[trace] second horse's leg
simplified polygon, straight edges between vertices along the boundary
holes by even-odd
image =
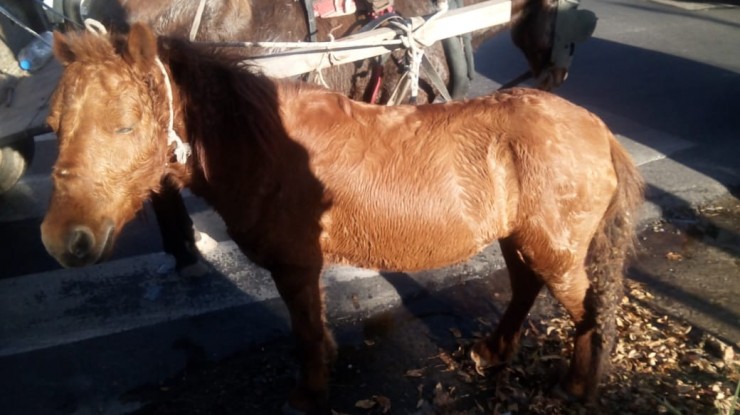
[[[163,244],[164,251],[174,257],[176,270],[182,276],[189,277],[202,275],[208,272],[207,267],[202,263],[200,255],[195,244],[195,230],[179,190],[167,177],[163,178],[161,192],[152,194],[152,204],[157,220]]]

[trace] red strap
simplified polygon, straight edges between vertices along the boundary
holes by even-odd
[[[384,69],[381,63],[376,62],[373,67],[372,72],[372,76],[371,80],[372,86],[372,92],[370,98],[369,103],[376,104],[379,98],[379,94],[381,86],[382,86]]]
[[[342,0],[338,1],[334,0],[314,0],[313,5],[313,9],[315,16],[323,18],[328,17],[339,16],[352,13],[354,12],[355,8],[354,0]]]
[[[370,15],[373,18],[377,18],[386,14],[395,12],[392,4],[389,4],[389,5],[382,9],[373,11]]]

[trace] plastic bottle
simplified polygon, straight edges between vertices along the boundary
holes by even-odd
[[[46,31],[39,34],[44,41],[38,38],[35,38],[19,52],[18,57],[19,66],[24,70],[30,72],[34,72],[40,69],[49,61],[53,54],[51,45],[53,41],[53,36],[50,31]]]

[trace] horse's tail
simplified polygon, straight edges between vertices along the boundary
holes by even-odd
[[[595,334],[592,338],[592,351],[596,360],[591,368],[597,372],[595,379],[600,379],[609,366],[609,358],[615,344],[616,334],[616,314],[623,295],[623,277],[626,258],[634,251],[636,210],[643,201],[644,184],[642,177],[628,154],[612,135],[610,141],[612,162],[617,178],[617,189],[590,244],[586,266],[590,281],[590,288],[587,298],[586,305],[595,317]]]

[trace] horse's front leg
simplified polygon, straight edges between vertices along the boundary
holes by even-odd
[[[308,268],[287,266],[271,269],[278,290],[290,313],[292,329],[297,342],[301,374],[299,383],[289,398],[291,409],[306,413],[329,413],[328,402],[329,365],[336,355],[336,346],[332,335],[325,325],[323,301],[319,281],[322,267]]]

